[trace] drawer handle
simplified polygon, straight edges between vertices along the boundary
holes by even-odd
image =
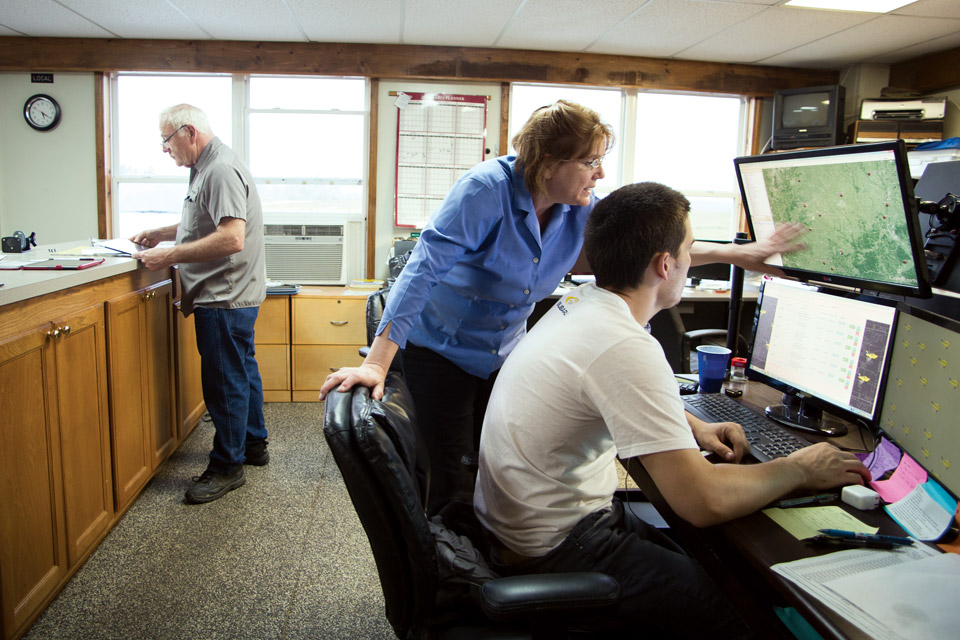
[[[335,326],[342,326],[347,325],[349,321],[330,321],[330,325],[331,324]]]

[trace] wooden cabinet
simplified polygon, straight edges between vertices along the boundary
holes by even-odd
[[[111,486],[103,305],[98,304],[53,322],[42,323],[26,333],[0,342],[0,438],[0,555],[0,595],[4,637],[10,637],[22,631],[61,584],[71,566],[75,565],[102,539],[111,524],[114,513]]]
[[[191,433],[205,412],[205,404],[202,392],[200,356],[196,343],[195,321],[193,317],[185,318],[180,311],[180,303],[176,302],[173,309],[176,350],[176,378],[178,405],[178,429],[177,438],[180,443]]]
[[[290,295],[268,295],[260,307],[255,328],[255,341],[256,357],[263,385],[264,402],[289,402],[291,398],[291,356]]]
[[[366,344],[365,312],[366,297],[362,295],[344,295],[345,290],[320,287],[303,287],[298,295],[292,297],[293,331],[292,363],[293,379],[292,401],[317,401],[320,387],[329,373],[345,366],[358,366],[362,361],[357,349]]]
[[[172,291],[170,280],[114,298],[107,302],[107,317],[109,333],[108,354],[111,393],[110,406],[115,499],[117,511],[122,511],[145,484],[154,470],[177,445],[177,432],[173,382]]]

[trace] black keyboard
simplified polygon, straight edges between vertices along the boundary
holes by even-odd
[[[696,394],[681,396],[688,411],[706,422],[735,422],[741,425],[751,448],[750,454],[761,462],[780,457],[784,457],[797,450],[812,444],[787,430],[765,417],[721,394]]]

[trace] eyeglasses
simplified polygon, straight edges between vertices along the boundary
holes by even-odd
[[[172,133],[168,136],[162,140],[161,147],[166,148],[170,140],[182,129],[189,125],[182,125]]]
[[[581,164],[585,167],[591,170],[595,170],[602,166],[603,161],[604,157],[599,157],[592,160],[569,160],[566,162],[577,162]]]

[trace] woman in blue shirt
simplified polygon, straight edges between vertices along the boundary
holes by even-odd
[[[597,181],[604,177],[602,160],[615,141],[612,131],[593,110],[563,100],[536,110],[511,142],[518,154],[481,162],[459,179],[424,228],[412,255],[391,290],[378,333],[361,367],[342,369],[328,376],[320,392],[321,399],[334,388],[344,392],[357,383],[371,388],[374,399],[382,396],[385,375],[398,349],[403,349],[402,363],[405,380],[414,398],[418,424],[430,454],[431,485],[427,508],[432,514],[452,499],[473,500],[474,473],[460,461],[477,450],[483,415],[498,369],[526,331],[526,322],[536,303],[550,295],[573,265],[580,252],[586,220],[597,198],[592,193]],[[734,261],[747,268],[758,268],[763,258],[784,248],[796,232],[790,230],[763,244],[694,246],[693,264]]]

